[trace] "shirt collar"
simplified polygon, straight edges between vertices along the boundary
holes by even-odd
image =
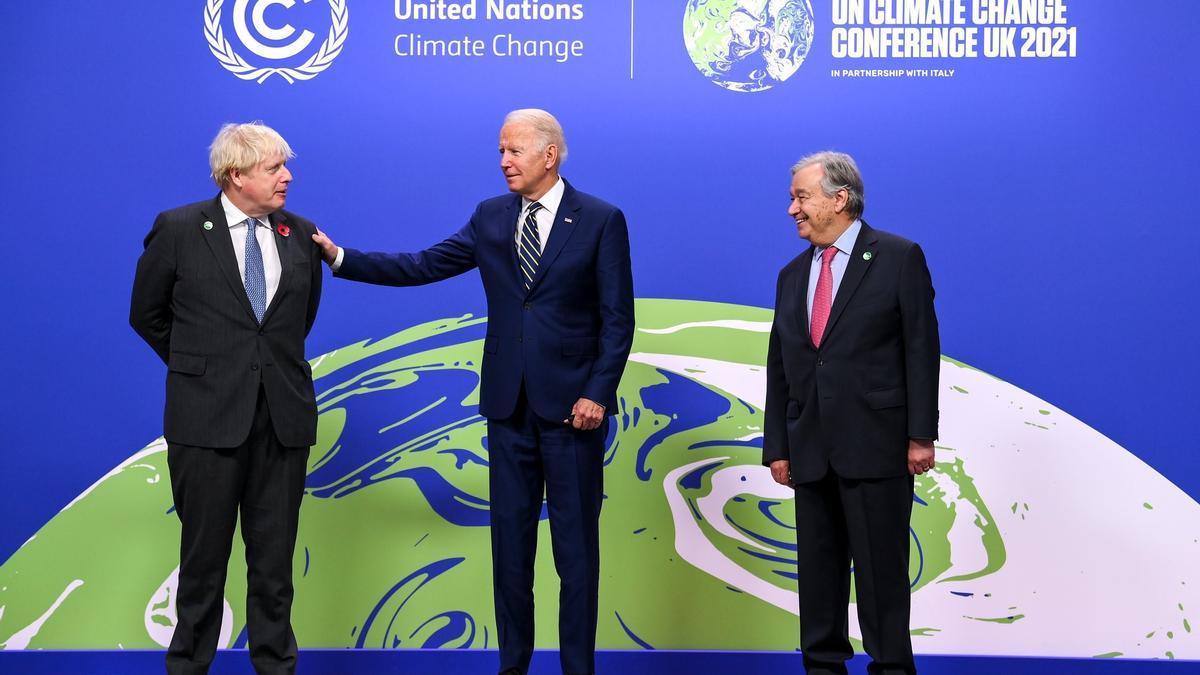
[[[560,176],[554,185],[540,199],[536,200],[552,219],[555,216],[560,205],[565,189],[565,183],[561,176]],[[522,197],[522,214],[526,211],[532,200]]]
[[[222,192],[220,198],[229,229],[242,224],[251,216],[249,216],[236,207],[224,192]],[[268,221],[266,217],[256,219],[261,225]]]
[[[837,249],[839,253],[850,255],[856,242],[862,227],[862,220],[856,219],[839,237],[833,244]],[[823,253],[826,247],[817,247],[814,253],[814,259],[818,259]]]

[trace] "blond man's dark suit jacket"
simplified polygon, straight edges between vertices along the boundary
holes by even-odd
[[[259,326],[247,297],[220,196],[160,213],[147,237],[136,271],[130,314],[131,325],[168,366],[163,434],[169,443],[223,449],[239,445],[249,434],[260,383],[265,391],[275,432],[283,446],[308,447],[315,442],[317,418],[311,371],[304,354],[304,340],[315,320],[321,291],[322,267],[319,249],[310,238],[316,227],[309,221],[283,209],[269,215],[281,266],[279,286]]]

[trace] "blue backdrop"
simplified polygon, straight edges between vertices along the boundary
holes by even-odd
[[[7,418],[0,483],[0,562],[99,476],[161,433],[163,366],[127,326],[128,295],[141,240],[158,211],[216,194],[207,176],[206,147],[222,122],[261,119],[279,130],[298,152],[288,207],[315,220],[341,244],[410,250],[435,242],[464,223],[476,201],[504,190],[494,149],[500,120],[510,108],[537,106],[554,111],[566,128],[571,153],[563,174],[574,183],[621,206],[629,217],[636,295],[771,306],[776,271],[803,248],[786,213],[789,166],[802,154],[830,147],[852,153],[866,176],[868,221],[923,243],[934,275],[944,353],[1003,378],[1065,410],[1133,452],[1192,496],[1200,496],[1200,452],[1188,419],[1195,406],[1198,265],[1194,254],[1198,89],[1194,37],[1200,6],[1190,2],[1074,0],[1067,15],[1078,31],[1078,56],[1064,59],[964,59],[906,63],[956,69],[952,78],[830,77],[833,69],[881,66],[881,59],[852,63],[829,56],[830,2],[816,2],[814,45],[799,72],[768,90],[747,95],[716,86],[696,71],[682,42],[685,1],[583,2],[584,18],[573,22],[400,21],[393,2],[351,1],[348,38],[328,70],[306,83],[240,81],[217,62],[204,39],[204,2],[4,2],[0,178],[5,214],[4,314],[0,366]],[[311,355],[447,314],[484,313],[482,291],[474,274],[434,286],[399,292],[330,281],[308,348]],[[393,40],[409,31],[444,38],[501,33],[584,40],[584,55],[559,64],[554,58],[397,56]],[[324,39],[330,7],[318,0],[285,15]],[[265,16],[276,26],[286,17],[276,5]]]

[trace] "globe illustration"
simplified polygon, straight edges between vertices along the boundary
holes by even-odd
[[[1007,653],[1152,656],[1200,654],[1187,613],[1200,605],[1196,575],[1200,551],[1192,535],[1200,522],[1200,506],[1119,446],[1044,401],[986,374],[943,356],[939,466],[916,480],[910,565],[915,649],[923,653]],[[794,650],[798,645],[794,518],[790,490],[774,484],[761,462],[765,354],[772,316],[769,309],[689,300],[637,300],[638,327],[605,452],[605,500],[601,518],[602,572],[597,646],[604,649]],[[295,562],[295,629],[300,645],[313,648],[496,648],[491,582],[486,421],[477,415],[480,359],[487,318],[465,315],[408,326],[391,335],[352,344],[312,359],[320,415],[318,443],[312,448]],[[173,630],[179,528],[170,493],[162,438],[136,452],[65,507],[0,567],[0,648],[145,649],[166,646]],[[557,588],[544,512],[536,574],[538,647],[556,647]],[[245,572],[240,538],[236,536],[228,580],[221,646],[245,647]],[[1148,555],[1157,560],[1155,577],[1128,589],[1105,585],[1108,578]],[[1102,537],[1080,522],[1112,523]],[[1122,482],[1120,495],[1089,488]],[[1099,608],[1121,606],[1123,622]]]
[[[742,92],[753,92],[768,89],[790,78],[803,63],[810,49],[814,33],[813,15],[809,0],[688,0],[683,21],[684,42],[691,60],[700,72],[712,82],[727,89]]]

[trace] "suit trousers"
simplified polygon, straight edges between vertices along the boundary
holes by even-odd
[[[863,480],[841,478],[830,468],[821,480],[797,484],[795,498],[801,647],[806,672],[815,675],[845,675],[845,661],[854,655],[848,636],[848,607],[850,592],[850,575],[853,570],[859,622],[864,649],[872,659],[867,672],[877,675],[915,675],[909,627],[910,601],[909,558],[913,481],[911,476]]]
[[[218,647],[228,563],[239,510],[247,565],[246,625],[251,661],[258,674],[294,673],[298,647],[289,621],[293,597],[292,571],[300,505],[307,471],[308,448],[282,447],[273,430],[265,394],[260,386],[252,428],[246,441],[234,448],[205,448],[168,444],[168,461],[176,512],[182,523],[175,631],[166,657],[167,673],[182,675],[206,673]]]
[[[550,526],[554,564],[560,580],[559,613],[560,656],[563,673],[594,673],[599,577],[599,519],[603,494],[603,457],[609,421],[607,417],[595,431],[578,431],[560,421],[540,419],[529,407],[523,384],[513,416],[505,420],[488,419],[489,478],[494,595],[501,669],[527,673],[534,646],[534,562],[544,493]]]

